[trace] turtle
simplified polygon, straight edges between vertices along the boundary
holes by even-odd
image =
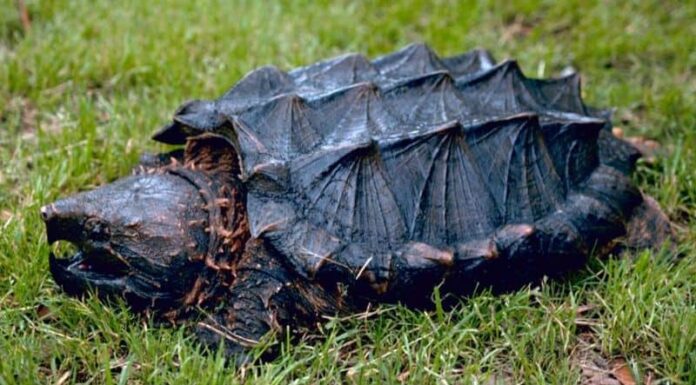
[[[356,313],[373,304],[394,303],[425,309],[432,306],[434,289],[445,303],[454,303],[482,289],[504,292],[580,269],[591,255],[605,255],[618,248],[657,248],[674,238],[670,222],[654,200],[640,191],[629,178],[641,153],[612,134],[611,111],[587,106],[582,100],[578,73],[550,79],[527,78],[514,60],[496,61],[488,51],[477,49],[443,59],[425,44],[413,44],[371,61],[361,54],[347,54],[286,72],[269,65],[251,71],[218,99],[188,101],[177,109],[171,122],[153,134],[154,141],[179,146],[167,153],[143,155],[131,174],[104,186],[59,200],[40,209],[49,242],[68,241],[79,250],[72,256],[49,255],[50,272],[60,289],[73,296],[95,293],[103,299],[122,298],[134,311],[144,311],[168,322],[190,324],[204,346],[222,348],[233,359],[247,363],[249,350],[274,331],[310,329],[327,316]]]

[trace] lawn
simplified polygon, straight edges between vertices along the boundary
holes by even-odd
[[[535,383],[572,384],[581,380],[587,354],[596,367],[627,365],[617,373],[651,384],[696,384],[696,77],[696,7],[693,2],[665,1],[603,2],[567,1],[476,2],[472,1],[403,2],[383,1],[370,7],[349,1],[293,2],[227,1],[26,1],[31,22],[29,30],[22,24],[13,0],[0,0],[0,367],[0,384],[48,383],[219,384],[241,383],[302,384],[336,383],[491,384]],[[453,311],[415,312],[398,306],[377,307],[367,316],[331,320],[297,343],[284,345],[278,359],[239,370],[225,364],[223,356],[202,353],[185,329],[162,328],[116,304],[107,306],[93,299],[79,301],[61,294],[48,273],[47,246],[38,207],[59,197],[100,185],[128,173],[141,152],[167,149],[148,139],[185,99],[218,97],[247,71],[268,63],[287,69],[353,50],[374,57],[416,41],[428,42],[440,55],[456,54],[475,47],[489,48],[497,59],[516,58],[529,77],[555,76],[569,65],[583,72],[583,96],[591,105],[616,107],[615,122],[626,134],[651,137],[663,144],[654,164],[641,163],[634,179],[660,202],[679,230],[681,259],[675,261],[665,253],[646,252],[607,260],[594,259],[586,269],[568,278],[500,296],[483,293],[461,302]]]

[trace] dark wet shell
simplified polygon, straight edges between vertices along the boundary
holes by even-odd
[[[526,227],[513,227],[508,235],[505,225],[567,226],[569,233],[595,232],[602,224],[574,223],[574,215],[599,201],[610,211],[607,217],[625,212],[634,192],[619,174],[618,195],[607,198],[604,177],[614,172],[602,164],[612,164],[611,157],[631,169],[630,150],[606,135],[609,113],[585,106],[580,97],[580,81],[577,75],[547,80],[525,78],[514,60],[496,64],[486,51],[474,51],[442,60],[425,45],[413,45],[370,62],[362,55],[346,55],[286,73],[274,67],[263,67],[250,73],[218,100],[188,102],[177,111],[173,122],[154,136],[164,143],[183,143],[188,137],[211,131],[229,138],[239,155],[242,177],[248,188],[247,206],[252,236],[265,239],[290,260],[300,274],[310,278],[329,271],[367,277],[373,285],[386,280],[395,268],[394,257],[434,259],[446,264],[453,250],[469,250],[494,237],[526,236]],[[609,221],[607,234],[582,234],[586,239],[598,238],[622,232]],[[598,140],[609,142],[605,155],[598,147]],[[617,147],[629,153],[616,158]]]

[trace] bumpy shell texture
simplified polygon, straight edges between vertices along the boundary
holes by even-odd
[[[309,279],[356,279],[378,293],[395,293],[410,283],[410,276],[438,281],[448,266],[456,265],[462,280],[481,280],[489,270],[518,267],[521,282],[535,269],[528,264],[557,264],[560,271],[581,265],[592,246],[622,234],[626,215],[642,200],[625,175],[632,167],[638,153],[610,136],[609,112],[586,107],[581,98],[579,75],[547,80],[526,78],[514,60],[497,64],[485,50],[442,59],[419,43],[371,61],[360,55],[346,55],[287,72],[268,66],[252,71],[218,100],[187,102],[176,112],[173,123],[154,135],[157,141],[176,144],[203,133],[215,133],[228,139],[239,157],[241,178],[247,187],[247,207],[252,237],[263,239],[286,258],[298,273]]]

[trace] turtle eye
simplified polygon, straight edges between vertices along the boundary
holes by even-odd
[[[107,224],[100,220],[96,218],[89,218],[85,223],[85,232],[91,241],[102,242],[107,241],[110,237],[110,232]]]

